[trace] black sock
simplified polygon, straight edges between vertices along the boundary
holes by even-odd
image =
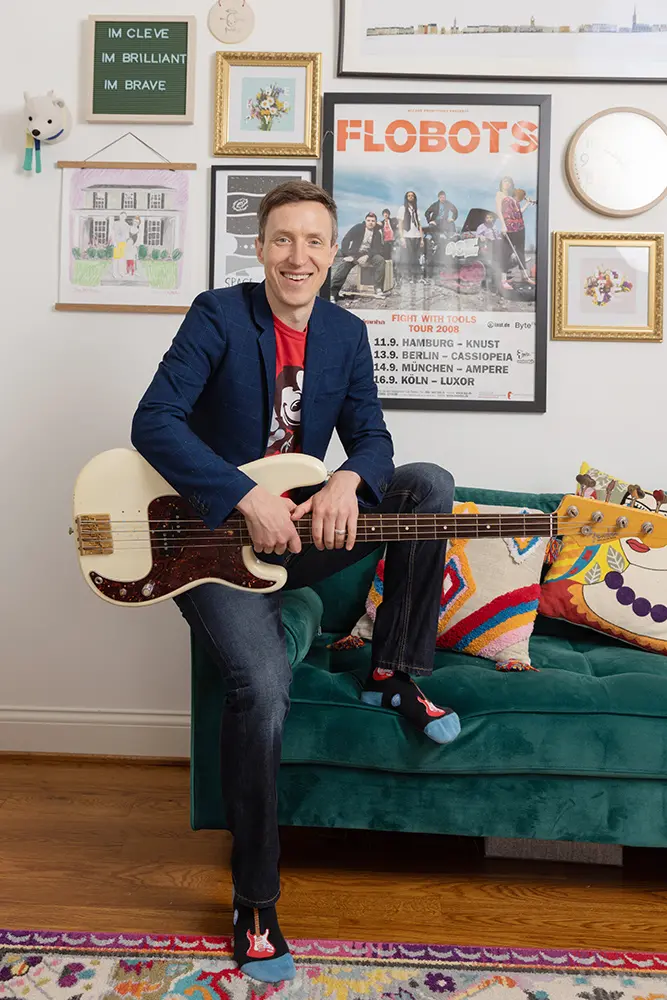
[[[234,960],[240,968],[255,963],[275,960],[289,953],[289,948],[280,929],[275,905],[259,909],[235,903],[234,914]]]
[[[451,708],[441,708],[430,702],[408,674],[402,671],[377,666],[371,672],[364,686],[361,699],[366,703],[396,710],[431,739],[438,743],[449,743],[457,737],[461,728],[459,718]]]

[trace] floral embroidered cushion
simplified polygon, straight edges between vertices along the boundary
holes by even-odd
[[[646,541],[638,538],[626,538],[607,543],[583,545],[579,539],[566,539],[561,543],[560,552],[546,574],[540,597],[539,612],[548,617],[559,618],[600,631],[647,650],[667,655],[667,546],[650,547],[650,535]],[[651,493],[583,463],[576,479],[578,495],[666,514],[667,493],[661,489]]]
[[[500,670],[530,670],[529,642],[537,612],[540,590],[540,578],[547,538],[517,538],[459,539],[449,542],[446,558],[436,648],[448,648],[493,660]],[[382,600],[384,561],[383,557],[378,564],[374,580],[366,600],[366,611],[350,634],[358,640],[371,639],[377,609]],[[467,502],[455,504],[453,513],[541,513],[514,507],[482,505]],[[340,644],[349,643],[349,637]]]

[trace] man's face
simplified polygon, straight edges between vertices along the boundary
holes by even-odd
[[[377,221],[376,215],[368,215],[365,220],[365,224],[367,229],[371,230],[375,228]]]
[[[446,197],[445,193],[441,193],[440,195],[439,193],[438,199],[440,203],[444,203],[446,201]]]
[[[326,207],[318,202],[303,201],[279,206],[271,211],[267,220],[264,242],[256,241],[257,256],[260,262],[264,266],[267,288],[279,302],[289,308],[297,308],[305,306],[312,302],[323,285],[337,250],[337,245],[332,243],[332,219]]]
[[[493,227],[495,220],[494,216],[489,214],[488,214],[485,219],[485,220],[487,227]]]

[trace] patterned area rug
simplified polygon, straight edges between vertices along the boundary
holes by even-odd
[[[476,996],[486,1000],[667,1000],[667,954],[450,946],[308,940],[290,941],[298,971],[295,981],[273,985],[259,984],[240,974],[231,959],[230,938],[0,930],[0,998],[39,1000],[174,1000],[255,1000],[278,995],[297,1000],[461,1000]]]

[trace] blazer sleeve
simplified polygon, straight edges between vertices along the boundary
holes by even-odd
[[[339,469],[357,472],[365,484],[363,498],[374,504],[378,504],[389,486],[394,472],[392,439],[386,427],[374,379],[372,355],[366,327],[362,323],[350,384],[337,422],[336,429],[348,457]]]
[[[132,422],[131,443],[156,471],[192,506],[212,531],[231,513],[237,502],[257,484],[232,464],[226,461],[201,440],[188,425],[187,419],[209,378],[225,355],[227,343],[224,315],[217,299],[211,292],[204,292],[195,299],[150,385],[139,403]]]

